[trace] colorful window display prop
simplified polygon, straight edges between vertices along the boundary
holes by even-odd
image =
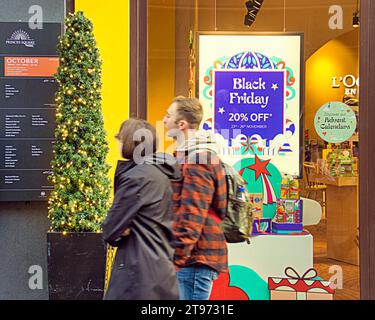
[[[263,217],[263,194],[259,193],[256,194],[250,194],[250,201],[252,205],[253,211],[253,217],[254,219]]]
[[[277,201],[276,222],[281,223],[302,223],[303,219],[303,204],[302,200],[286,199],[278,199]]]
[[[234,164],[234,169],[237,170],[247,183],[246,187],[250,194],[262,194],[263,196],[262,217],[274,219],[276,211],[276,201],[280,196],[281,174],[277,167],[267,160],[262,160],[257,157],[253,158],[246,158],[239,161]]]
[[[317,270],[312,268],[307,270],[301,277],[294,268],[288,267],[285,271],[286,278],[280,278],[270,277],[268,282],[271,300],[333,300],[335,291],[332,287],[331,282],[317,279]]]
[[[281,235],[283,234],[288,235],[295,234],[299,234],[303,232],[303,224],[301,223],[280,223],[273,221],[272,224],[272,233]]]
[[[300,198],[300,194],[299,181],[290,176],[286,175],[285,174],[282,178],[281,187],[281,193],[280,198],[283,199],[298,199]]]
[[[303,205],[302,200],[286,199],[277,199],[277,210],[275,219],[272,223],[272,233],[279,234],[286,234],[301,233],[303,230],[303,226],[302,222],[303,218]]]
[[[270,234],[271,232],[271,224],[272,220],[269,218],[256,218],[258,219],[254,219],[253,224],[252,236],[264,234]]]

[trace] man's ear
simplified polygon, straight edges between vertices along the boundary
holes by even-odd
[[[180,120],[178,126],[180,131],[181,130],[183,131],[189,129],[189,127],[188,122],[184,120]]]

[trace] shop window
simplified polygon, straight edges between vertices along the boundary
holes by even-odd
[[[285,272],[285,267],[292,267],[298,278],[311,268],[315,268],[319,277],[332,283],[331,288],[335,289],[334,299],[359,299],[359,214],[358,210],[359,150],[359,23],[360,3],[356,0],[318,0],[313,2],[305,0],[242,1],[224,0],[148,0],[148,120],[159,128],[161,147],[170,153],[173,149],[172,141],[165,140],[162,120],[174,97],[181,95],[200,98],[205,112],[201,129],[222,134],[223,158],[242,174],[248,183],[248,191],[261,202],[257,218],[266,224],[276,222],[280,213],[288,214],[287,207],[295,200],[302,199],[304,232],[296,229],[293,235],[281,235],[275,228],[271,244],[267,244],[267,232],[254,238],[250,246],[245,245],[241,250],[232,248],[231,274],[243,285],[244,299],[270,299],[269,278],[291,278]],[[317,299],[331,298],[331,291],[324,289],[325,281],[306,288],[310,293],[293,295],[294,286],[288,285],[286,291],[278,296]],[[219,279],[220,292],[214,288],[212,298],[219,299],[227,297],[237,298],[221,288],[226,286],[225,279]],[[254,173],[254,165],[269,160],[267,171]],[[246,280],[257,284],[257,290],[246,285]],[[229,129],[225,136],[222,129]],[[233,129],[243,130],[234,134]]]

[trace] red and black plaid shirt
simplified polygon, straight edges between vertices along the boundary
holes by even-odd
[[[176,240],[176,247],[174,260],[176,267],[187,267],[199,264],[206,265],[214,269],[218,272],[228,272],[228,268],[227,247],[225,237],[219,225],[220,220],[225,217],[227,205],[227,189],[225,172],[218,157],[210,153],[204,152],[203,157],[207,157],[207,165],[200,162],[179,164],[183,174],[182,180],[172,182],[174,194],[173,193],[174,211],[174,229]],[[202,157],[201,152],[198,157]]]

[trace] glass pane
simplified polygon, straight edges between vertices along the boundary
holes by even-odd
[[[332,282],[335,289],[334,299],[360,299],[359,270],[358,222],[359,218],[358,195],[359,134],[358,130],[359,48],[359,20],[360,2],[355,0],[276,0],[270,1],[198,0],[149,0],[148,97],[148,120],[160,129],[161,148],[169,152],[173,152],[173,142],[166,139],[161,121],[176,95],[198,97],[203,105],[204,113],[201,129],[221,135],[222,159],[240,172],[248,183],[248,192],[262,204],[253,203],[257,218],[271,227],[270,234],[262,234],[253,238],[252,244],[235,248],[229,243],[230,259],[228,264],[239,266],[230,268],[231,275],[238,276],[245,289],[247,281],[258,282],[259,292],[253,292],[251,284],[242,298],[261,299],[277,298],[277,288],[270,293],[267,288],[268,278],[286,277],[285,268],[292,267],[300,277],[312,266],[316,269],[319,277]],[[281,234],[283,225],[293,222],[299,224],[298,217],[302,220],[304,231],[295,230],[293,235]],[[316,288],[308,287],[314,294],[296,295],[303,298],[322,299],[331,298],[329,289],[320,294]],[[217,292],[214,285],[212,298],[225,297],[225,292]],[[261,172],[257,164],[262,163],[266,170]],[[293,202],[295,209],[287,211]],[[303,207],[303,214],[297,210]]]

